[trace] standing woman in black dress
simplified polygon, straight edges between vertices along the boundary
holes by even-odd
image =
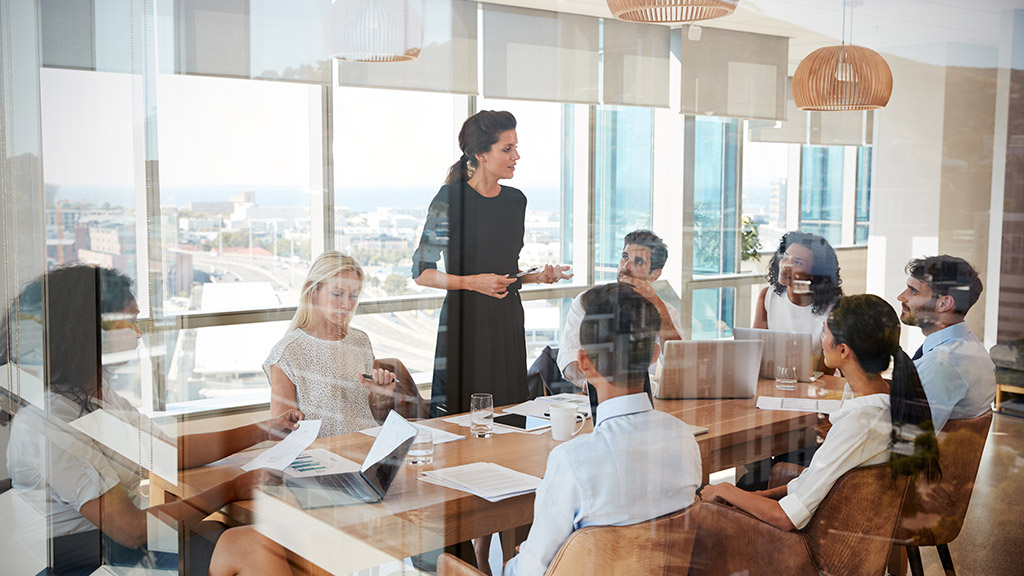
[[[413,257],[413,277],[419,285],[448,290],[440,315],[433,376],[430,417],[469,411],[472,392],[490,392],[496,407],[527,400],[524,312],[518,291],[524,283],[553,283],[572,276],[565,273],[569,267],[545,265],[542,270],[517,278],[519,254],[524,244],[526,198],[520,190],[498,184],[500,179],[512,179],[518,159],[515,116],[506,111],[482,111],[465,120],[458,137],[463,156],[451,166],[444,185],[431,202],[420,243]],[[438,271],[436,262],[444,256],[445,272]]]

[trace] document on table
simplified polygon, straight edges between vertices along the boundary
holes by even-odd
[[[842,400],[821,400],[810,398],[773,397],[759,396],[756,403],[757,408],[767,410],[775,410],[813,412],[829,414],[839,409],[842,403]]]
[[[526,416],[544,418],[550,418],[546,414],[553,403],[571,403],[577,406],[579,412],[589,417],[591,409],[588,396],[573,394],[560,394],[553,396],[544,396],[513,406],[504,409],[503,413],[512,413]]]
[[[296,478],[359,471],[361,465],[325,449],[318,448],[304,451],[283,471],[286,476]]]
[[[692,434],[696,436],[707,433],[709,432],[709,428],[701,426],[694,425],[688,424],[688,426]]]
[[[321,425],[321,420],[303,420],[298,423],[299,427],[291,432],[282,440],[256,457],[248,463],[242,466],[243,470],[248,471],[260,468],[268,468],[278,470],[283,470],[287,467],[317,438]]]
[[[461,415],[443,419],[443,421],[458,425],[461,427],[470,427],[471,421],[470,414],[463,414]],[[511,428],[499,426],[492,426],[492,434],[505,434],[518,432]]]
[[[515,471],[493,463],[479,462],[460,466],[421,472],[420,480],[469,493],[494,502],[535,491],[541,482],[539,478]]]
[[[463,436],[427,426],[420,425],[413,423],[417,428],[431,431],[434,445],[465,439],[465,436]],[[376,427],[360,430],[360,433],[376,438],[382,427]]]

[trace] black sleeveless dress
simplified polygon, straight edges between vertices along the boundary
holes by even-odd
[[[478,392],[492,393],[495,407],[525,401],[527,397],[524,313],[519,294],[521,283],[517,281],[508,287],[508,297],[498,299],[468,290],[448,290],[440,315],[433,374],[430,417],[468,412],[471,394]],[[502,185],[498,195],[492,198],[483,197],[467,184],[455,187],[443,186],[431,202],[420,243],[413,257],[413,278],[417,277],[426,269],[434,268],[443,255],[446,273],[461,276],[489,273],[515,276],[524,239],[526,198],[520,190]]]

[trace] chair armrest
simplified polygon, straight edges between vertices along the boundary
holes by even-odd
[[[443,553],[438,560],[438,576],[483,576],[483,573],[473,566],[457,557],[451,554]]]
[[[712,576],[740,574],[775,576],[784,574],[788,576],[804,575],[813,576],[817,573],[801,534],[797,531],[787,532],[778,529],[732,506],[718,503],[700,502],[699,520],[692,554],[690,576]]]
[[[778,462],[771,468],[769,483],[769,488],[773,488],[787,484],[792,480],[799,476],[806,468],[796,464],[785,462]]]

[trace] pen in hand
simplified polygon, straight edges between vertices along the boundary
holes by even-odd
[[[373,378],[372,374],[365,373],[360,375],[365,379],[369,380],[373,380]],[[397,378],[393,378],[391,383],[395,383],[397,384],[399,382]]]

